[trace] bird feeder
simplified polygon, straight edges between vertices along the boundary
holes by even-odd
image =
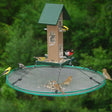
[[[67,30],[69,29],[65,26],[63,26],[63,20],[69,20],[70,18],[63,4],[46,4],[44,8],[40,17],[39,22],[41,24],[46,24],[47,26],[47,45],[48,59],[47,57],[46,62],[51,62],[55,64],[56,63],[63,63],[67,61],[68,61],[68,59],[64,59],[63,54],[63,30],[64,32],[67,28]]]
[[[63,4],[46,4],[43,10],[39,20],[39,24],[46,24],[47,26],[47,54],[45,59],[45,57],[41,57],[36,61],[38,65],[27,66],[23,68],[21,68],[13,69],[6,78],[6,81],[9,86],[18,91],[30,94],[42,96],[70,96],[88,93],[96,90],[104,86],[106,82],[101,72],[82,67],[72,66],[66,65],[74,58],[68,59],[69,58],[64,58],[63,54],[63,28],[67,28],[63,25],[63,19],[67,20],[71,19],[70,18]],[[67,82],[65,86],[63,82]],[[56,84],[53,83],[55,82]]]

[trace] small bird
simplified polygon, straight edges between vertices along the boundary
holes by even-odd
[[[32,58],[34,58],[38,60],[41,58],[35,56]]]
[[[68,56],[68,57],[73,55],[74,54],[74,50],[72,48],[71,50],[67,50],[65,51],[65,55]]]
[[[19,65],[19,69],[24,69],[27,68],[23,65],[25,64],[19,63],[18,63]]]
[[[66,26],[62,26],[63,31],[68,31],[70,29]]]
[[[65,94],[63,90],[61,88],[59,84],[57,84],[57,83],[54,79],[53,81],[53,85],[56,91],[55,92],[56,94],[58,90],[59,91],[62,92],[63,96]]]
[[[105,67],[103,70],[103,74],[105,78],[112,81],[112,79],[110,75],[108,73]]]
[[[32,57],[36,59],[39,61],[44,61],[45,59],[45,57],[34,57],[36,56]]]
[[[60,84],[63,85],[67,85],[67,86],[71,83],[72,79],[72,76],[70,76],[62,83]]]
[[[6,75],[10,72],[11,68],[12,67],[9,67],[6,69],[5,70],[0,77],[4,75]]]

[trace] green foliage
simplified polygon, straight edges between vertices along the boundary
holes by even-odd
[[[1,89],[1,95],[4,99],[9,100],[10,99],[11,100],[15,100],[16,98],[16,91],[8,86],[9,85],[4,84]]]
[[[39,37],[37,37],[39,36],[35,34],[38,32],[36,32],[38,28],[38,26],[37,22],[38,16],[35,10],[29,5],[29,6],[24,7],[24,11],[23,9],[22,13],[18,14],[18,18],[12,26],[10,26],[9,31],[9,35],[11,39],[7,44],[6,47],[6,52],[8,55],[8,59],[6,55],[7,60],[6,58],[6,63],[8,63],[12,66],[16,66],[17,63],[21,62],[25,64],[32,64],[33,58],[33,56],[44,55],[45,52],[46,54],[46,47],[46,42],[43,42],[43,40]],[[29,18],[29,16],[30,15],[33,17]],[[44,45],[43,43],[44,43],[45,43]],[[34,65],[34,62],[33,63]]]
[[[102,71],[102,68],[106,68],[111,75],[112,71],[112,41],[111,37],[112,37],[112,9],[112,4],[111,0],[81,0],[59,0],[51,1],[53,0],[48,0],[47,3],[63,3],[69,14],[72,20],[68,21],[64,21],[64,25],[66,25],[69,27],[69,31],[64,34],[64,49],[68,49],[73,48],[75,52],[74,54],[75,58],[80,62],[80,66],[88,67],[92,67],[97,70]],[[8,0],[2,0],[0,6],[0,12],[1,16],[0,21],[0,75],[4,71],[6,67],[10,66],[15,68],[20,61],[26,65],[34,64],[33,56],[43,56],[47,51],[46,44],[47,46],[46,37],[46,33],[43,29],[47,26],[38,24],[39,18],[46,1],[40,0],[11,0],[11,2]],[[8,112],[6,111],[15,112],[47,112],[45,111],[52,112],[112,112],[112,95],[111,93],[112,89],[112,85],[110,81],[107,81],[106,85],[101,89],[91,93],[77,96],[70,97],[66,98],[66,97],[61,98],[41,97],[29,95],[21,93],[21,94],[12,89],[5,84],[5,76],[0,78],[0,112]]]
[[[1,96],[1,88],[4,84],[5,82],[5,76],[4,76],[0,77],[0,94]],[[4,71],[6,68],[1,68],[0,66],[0,76],[1,76],[1,75]]]
[[[7,42],[9,41],[8,32],[7,28],[9,28],[7,26],[9,25],[2,23],[0,23],[0,65],[2,65],[3,67],[4,63],[3,58],[5,56],[1,55],[5,52],[5,47]]]
[[[27,64],[31,63],[32,60],[33,62],[33,56],[35,56],[39,54],[42,55],[41,51],[42,53],[42,51],[39,50],[41,49],[40,46],[42,45],[42,41],[41,40],[35,41],[35,39],[33,39],[33,34],[32,25],[29,25],[26,30],[24,34],[22,36],[21,34],[21,30],[18,28],[14,29],[13,32],[12,36],[13,36],[10,42],[7,44],[6,51],[8,55],[8,58],[6,59],[7,63],[10,63],[10,65],[15,66],[17,65],[14,65],[18,63],[21,62],[25,64]]]
[[[0,21],[3,22],[8,23],[6,24],[11,24],[13,21],[13,19],[16,14],[23,5],[24,7],[24,4],[29,3],[31,3],[27,1],[29,0],[16,0],[18,1],[12,0],[11,2],[8,0],[1,0],[0,7],[0,12],[1,16]]]
[[[102,47],[97,48],[93,49],[93,55],[89,55],[86,53],[84,53],[80,54],[82,58],[80,61],[81,66],[89,67],[93,67],[94,69],[101,70],[104,68],[112,69],[112,67],[111,63],[112,63],[111,55],[109,55],[109,53],[105,50],[102,49]]]
[[[2,98],[1,96],[0,98],[0,112],[6,112],[10,111],[11,112],[16,112],[14,111],[18,109],[17,108],[15,104],[16,103],[11,100],[10,101]]]

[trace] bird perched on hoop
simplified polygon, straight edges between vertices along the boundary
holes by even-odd
[[[105,67],[103,70],[103,74],[105,78],[112,81],[112,79],[108,72],[107,73],[107,69]]]
[[[6,69],[5,70],[0,77],[4,75],[10,74],[9,73],[11,69],[11,67],[9,67]]]
[[[19,63],[18,63],[19,65],[19,69],[24,69],[27,68],[23,65],[25,64]]]

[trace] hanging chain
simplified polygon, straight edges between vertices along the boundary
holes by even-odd
[[[61,69],[61,64],[59,68],[59,73],[57,82],[59,85],[59,81],[61,72],[62,67]]]

